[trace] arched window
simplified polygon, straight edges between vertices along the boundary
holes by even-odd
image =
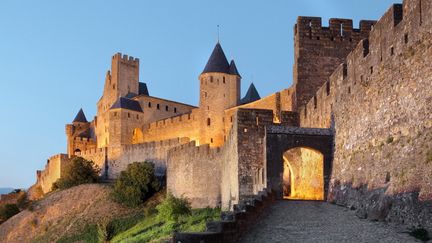
[[[210,126],[211,124],[211,119],[209,118],[207,118],[207,126]]]
[[[153,107],[152,106],[151,102],[149,102],[148,105],[149,108]]]

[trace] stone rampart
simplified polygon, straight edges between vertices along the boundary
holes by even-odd
[[[45,166],[44,170],[40,171],[37,171],[37,180],[36,184],[40,185],[43,192],[44,193],[51,191],[52,187],[52,185],[56,180],[60,178],[62,171],[70,160],[67,154],[58,154],[51,157],[47,160],[47,164]]]
[[[432,229],[431,215],[426,202],[432,200],[432,187],[429,176],[432,172],[432,106],[431,71],[432,41],[432,20],[426,16],[432,16],[432,2],[407,0],[402,5],[398,4],[392,6],[374,26],[368,39],[362,40],[330,78],[318,91],[316,95],[300,110],[301,125],[308,127],[330,127],[333,123],[336,130],[335,141],[335,155],[333,166],[331,189],[329,197],[332,201],[358,209],[362,216],[374,219],[405,223],[415,227],[419,225]]]
[[[221,163],[222,153],[221,148],[211,148],[208,144],[197,146],[193,140],[193,142],[171,149],[168,154],[167,183],[169,192],[178,197],[181,196],[188,198],[194,208],[211,207],[220,207],[221,203],[221,196],[220,192],[221,180]]]

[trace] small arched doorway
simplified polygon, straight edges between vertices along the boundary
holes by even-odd
[[[283,199],[308,200],[324,200],[324,157],[322,153],[314,149],[303,147],[297,147],[290,149],[283,153],[283,161],[284,165],[283,170]]]
[[[74,150],[74,154],[81,153],[81,150],[77,148],[77,149]]]
[[[133,144],[142,143],[144,140],[144,136],[142,130],[140,128],[136,128],[133,130],[132,143]]]

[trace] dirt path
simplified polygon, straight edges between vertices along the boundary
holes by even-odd
[[[360,219],[355,216],[353,211],[338,206],[323,202],[299,201],[289,201],[285,200],[276,202],[271,208],[266,215],[263,215],[261,219],[240,242],[247,243],[257,242],[261,243],[268,242],[393,242],[419,242],[412,237],[405,233],[396,231],[396,229],[381,222],[374,222]]]

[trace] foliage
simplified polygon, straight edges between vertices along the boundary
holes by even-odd
[[[395,139],[391,136],[389,136],[386,141],[387,144],[389,144],[393,142],[394,140]]]
[[[22,209],[26,208],[29,204],[28,196],[26,192],[25,191],[21,191],[18,196],[17,201],[17,207],[21,209]]]
[[[426,164],[430,164],[428,163],[432,162],[432,151],[428,151],[426,157]]]
[[[3,222],[15,215],[19,213],[20,211],[17,205],[15,204],[6,204],[0,206],[0,222]]]
[[[95,165],[93,161],[88,161],[81,157],[75,157],[70,163],[65,166],[64,171],[62,171],[62,175],[53,185],[53,190],[70,188],[71,187],[87,183],[93,183],[97,182],[99,178],[99,174],[100,170],[97,165]]]
[[[112,243],[119,242],[164,242],[171,237],[174,231],[189,232],[201,232],[205,231],[207,222],[211,220],[216,220],[220,219],[220,209],[216,208],[216,209],[207,208],[205,209],[193,209],[190,214],[185,215],[178,217],[178,221],[166,221],[157,215],[153,215],[149,217],[146,217],[134,226],[127,230],[115,236],[111,241]]]
[[[97,228],[98,238],[99,242],[107,242],[113,237],[114,233],[114,227],[111,222],[107,219],[103,219],[102,221],[97,224]]]
[[[177,198],[175,197],[171,194],[169,194],[165,200],[160,204],[156,207],[156,208],[158,212],[158,216],[161,220],[170,221],[178,221],[179,216],[187,215],[191,213],[191,207],[189,202],[184,198]]]
[[[133,207],[137,206],[142,203],[160,189],[160,184],[156,177],[154,173],[154,164],[150,162],[135,162],[127,166],[126,170],[121,172],[118,178],[115,183],[113,195],[116,201],[128,206]]]
[[[420,240],[425,242],[430,240],[431,239],[427,230],[423,228],[414,228],[410,230],[409,235],[410,235]]]
[[[80,232],[81,233],[76,235],[64,237],[60,238],[62,239],[57,240],[57,243],[67,243],[80,242],[91,243],[98,242],[98,232],[97,225],[87,225],[84,229],[84,230]],[[42,242],[44,241],[39,241]]]

